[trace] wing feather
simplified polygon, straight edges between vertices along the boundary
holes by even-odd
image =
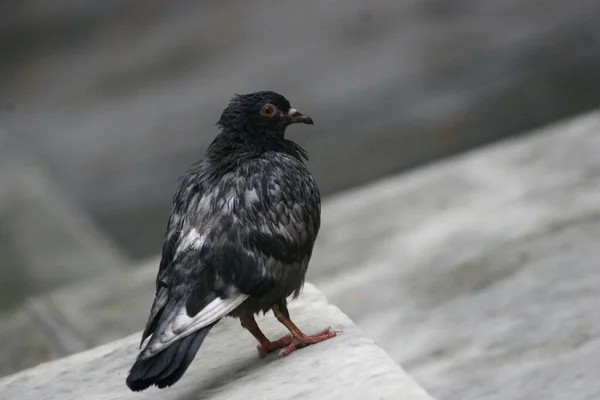
[[[196,331],[214,323],[227,315],[244,302],[250,296],[242,294],[238,294],[227,298],[222,298],[218,297],[201,310],[197,315],[189,317],[185,305],[181,305],[175,315],[167,324],[160,334],[153,336],[141,355],[141,358],[149,358],[163,350],[169,346],[174,342]]]

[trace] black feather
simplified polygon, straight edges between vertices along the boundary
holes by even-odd
[[[312,123],[311,119],[291,109],[290,103],[280,94],[268,90],[234,97],[222,114],[218,124],[221,131],[208,148],[205,159],[193,165],[181,179],[173,201],[162,250],[162,255],[157,276],[155,297],[141,342],[152,335],[151,343],[141,353],[152,357],[145,359],[138,357],[127,379],[127,386],[136,391],[155,385],[161,388],[174,384],[185,372],[212,326],[205,327],[186,336],[176,337],[169,347],[161,350],[159,338],[176,315],[184,309],[189,317],[197,315],[215,299],[243,294],[250,296],[234,310],[223,309],[229,316],[242,317],[270,309],[274,304],[284,304],[289,295],[297,296],[303,285],[307,268],[320,226],[320,194],[316,182],[306,167],[307,153],[301,146],[285,138],[285,130],[290,124],[299,122]],[[262,111],[266,104],[274,111],[267,116]]]
[[[140,347],[142,346],[144,341],[156,330],[158,322],[162,317],[164,310],[164,308],[160,308],[155,315],[150,317],[147,322],[146,326],[142,334],[142,337],[140,343]]]
[[[142,359],[138,358],[132,367],[126,380],[127,386],[133,391],[141,391],[146,389],[153,385],[162,388],[173,385],[180,379],[190,365],[209,331],[217,323],[214,323],[199,330],[177,341],[159,353],[147,359]]]

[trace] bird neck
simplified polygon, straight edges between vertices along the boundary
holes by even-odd
[[[222,130],[209,147],[207,151],[207,157],[212,161],[223,163],[231,162],[237,164],[242,159],[246,159],[258,157],[267,152],[277,152],[290,155],[301,161],[308,159],[306,151],[300,146],[294,142],[283,137],[283,135],[273,135],[266,132],[260,135],[243,135],[225,130]]]

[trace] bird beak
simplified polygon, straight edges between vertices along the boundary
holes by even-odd
[[[293,108],[290,108],[287,114],[285,114],[288,122],[288,126],[290,124],[299,123],[310,124],[314,124],[312,119],[308,116],[301,113],[297,110]]]

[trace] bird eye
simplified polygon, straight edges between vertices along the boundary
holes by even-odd
[[[262,115],[267,116],[269,117],[273,115],[275,111],[275,106],[271,105],[272,104],[267,104],[262,107],[261,112]]]

